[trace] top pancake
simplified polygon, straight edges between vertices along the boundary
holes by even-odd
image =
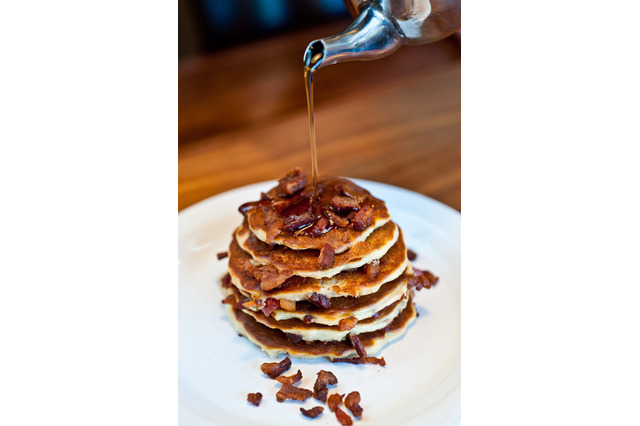
[[[284,194],[276,187],[263,195],[260,201],[245,204],[240,209],[246,217],[249,228],[258,239],[269,244],[283,245],[294,250],[320,249],[326,244],[332,246],[336,253],[344,252],[357,242],[366,240],[373,231],[390,220],[385,203],[374,197],[367,191],[349,180],[342,178],[327,177],[319,180],[316,201],[312,202],[313,189],[311,183],[292,195]],[[358,223],[356,216],[363,209],[359,217],[367,216],[366,221]]]

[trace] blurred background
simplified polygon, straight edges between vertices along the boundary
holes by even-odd
[[[255,182],[276,179],[296,165],[310,173],[309,133],[302,61],[304,50],[311,41],[339,33],[354,21],[342,0],[179,0],[179,128],[178,133],[179,189],[178,206],[180,210],[215,194]],[[314,86],[319,172],[388,183],[422,193],[460,211],[460,38],[458,34],[432,44],[404,46],[389,56],[378,60],[341,63],[320,69],[316,74]]]

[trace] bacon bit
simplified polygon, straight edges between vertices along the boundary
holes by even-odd
[[[289,216],[284,220],[284,224],[279,229],[286,232],[294,232],[298,230],[306,227],[314,223],[314,217],[310,209],[299,215],[295,215]]]
[[[309,231],[310,235],[314,237],[319,237],[323,235],[326,231],[330,224],[328,219],[324,216],[320,216],[316,221]]]
[[[330,299],[323,295],[314,292],[312,295],[307,298],[308,301],[318,307],[323,308],[329,308],[331,304]]]
[[[317,373],[318,376],[314,385],[314,398],[322,402],[327,402],[328,385],[334,385],[338,383],[338,380],[334,374],[329,371],[322,370]]]
[[[262,395],[259,391],[258,393],[249,393],[247,397],[247,401],[256,406],[259,406],[262,399]]]
[[[220,260],[224,259],[224,258],[228,257],[228,252],[226,251],[222,252],[217,253],[217,259]]]
[[[223,304],[228,304],[233,306],[236,304],[236,300],[234,296],[233,295],[229,295],[224,299],[222,301]]]
[[[255,267],[253,273],[254,278],[260,282],[260,286],[262,290],[267,291],[271,290],[281,285],[288,278],[288,274],[279,273],[276,268],[271,265],[260,265],[262,266]]]
[[[271,315],[273,311],[279,307],[279,300],[271,297],[268,297],[265,301],[265,305],[261,309],[263,313],[267,317]]]
[[[297,387],[288,383],[283,383],[281,389],[277,392],[276,397],[278,402],[282,402],[287,399],[292,400],[305,401],[313,395],[313,392],[307,389]]]
[[[330,201],[330,205],[332,210],[338,212],[350,211],[359,209],[359,203],[352,198],[341,196],[334,196]]]
[[[278,180],[278,185],[276,189],[277,195],[283,198],[287,198],[302,190],[306,184],[306,175],[301,168],[297,167],[288,172],[284,177]]]
[[[313,316],[311,315],[305,315],[304,319],[303,317],[303,321],[305,324],[309,324],[313,323]]]
[[[286,333],[285,331],[285,335],[290,342],[293,343],[298,343],[302,341],[303,340],[301,335],[296,334],[292,333]]]
[[[280,362],[267,363],[263,363],[260,368],[263,373],[267,375],[272,379],[278,376],[288,370],[291,366],[291,361],[289,357],[287,357]]]
[[[361,400],[360,394],[357,390],[353,392],[349,393],[346,397],[344,401],[346,407],[352,412],[355,417],[361,417],[363,410],[359,404]]]
[[[353,224],[353,228],[357,231],[363,231],[367,228],[373,224],[373,207],[370,205],[366,205],[360,209],[353,218],[351,222]]]
[[[354,364],[377,364],[381,366],[386,366],[386,362],[383,357],[377,358],[373,357],[369,357],[363,358],[355,357],[357,358],[335,358],[331,360],[334,363],[342,362]]]
[[[358,337],[355,333],[350,333],[349,335],[349,339],[356,352],[360,358],[366,358],[367,354],[365,349],[360,341]]]
[[[280,376],[275,378],[275,380],[283,384],[287,383],[291,385],[293,385],[301,380],[303,376],[300,370],[298,370],[296,374],[289,376]]]
[[[377,258],[371,262],[367,264],[365,264],[363,268],[366,274],[369,279],[372,279],[379,273],[380,269],[380,262]]]
[[[296,309],[296,301],[294,300],[280,299],[280,307],[285,310],[290,311],[295,311]]]
[[[409,261],[413,261],[417,258],[417,254],[412,250],[411,249],[407,249],[407,256]]]
[[[353,425],[353,422],[350,416],[346,413],[340,408],[335,409],[335,414],[337,419],[340,423],[343,426],[349,426]]]
[[[331,223],[339,227],[343,228],[349,225],[349,219],[343,217],[324,207],[323,211]]]
[[[266,243],[270,244],[274,238],[275,238],[281,233],[280,228],[284,225],[284,220],[273,206],[263,206],[259,209],[261,209],[264,219],[264,224],[266,231]]]
[[[335,188],[338,192],[343,195],[351,198],[355,198],[359,202],[363,201],[366,197],[366,195],[359,192],[353,184],[349,183],[340,183],[335,186]]]
[[[302,407],[300,407],[300,411],[304,416],[312,418],[316,418],[318,416],[323,413],[324,408],[320,406],[317,406],[307,410]]]
[[[224,288],[230,288],[231,286],[231,278],[229,273],[226,273],[223,277],[221,281],[223,289]]]
[[[246,309],[256,310],[254,309],[258,307],[258,305],[255,300],[249,300],[249,301],[242,303],[242,307]]]
[[[358,322],[357,318],[350,316],[352,317],[345,318],[340,320],[338,324],[340,331],[347,331],[352,329],[356,326]]]
[[[439,280],[440,279],[428,271],[424,271],[414,268],[414,275],[410,279],[407,286],[415,288],[417,292],[418,291],[424,288],[428,289],[436,285]]]
[[[327,404],[332,412],[335,412],[339,407],[342,403],[343,394],[333,393],[335,394],[330,395],[328,399]]]
[[[318,267],[321,269],[327,269],[333,266],[335,262],[335,252],[334,248],[330,245],[325,243],[322,248],[319,255],[318,260]]]

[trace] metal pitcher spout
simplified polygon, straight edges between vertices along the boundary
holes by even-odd
[[[348,61],[377,59],[389,55],[402,45],[402,36],[395,24],[381,11],[374,4],[368,4],[348,28],[339,34],[310,42],[303,57],[305,66],[314,70],[325,66]]]

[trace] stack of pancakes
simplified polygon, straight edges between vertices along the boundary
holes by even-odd
[[[306,185],[306,175],[296,168],[259,200],[239,207],[245,219],[234,233],[229,249],[229,273],[221,280],[229,318],[235,329],[271,356],[283,353],[302,358],[326,357],[333,359],[375,354],[387,343],[401,336],[417,315],[412,299],[414,288],[428,288],[438,280],[411,267],[400,228],[391,221],[384,202],[350,181],[342,178],[324,178],[319,181],[315,193],[312,185]]]

